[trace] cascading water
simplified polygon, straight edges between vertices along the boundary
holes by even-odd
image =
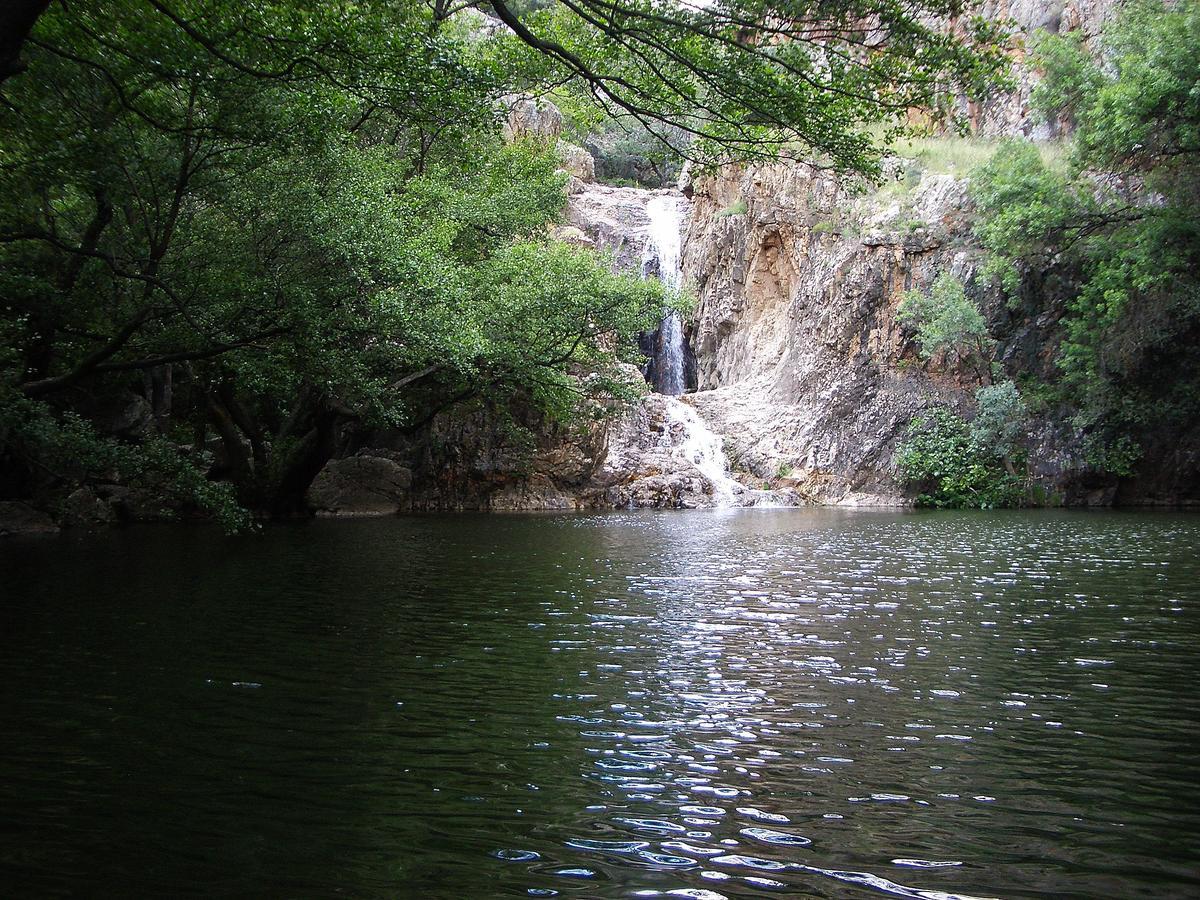
[[[719,507],[738,505],[738,495],[745,491],[745,487],[730,476],[724,450],[723,438],[710,430],[693,407],[685,402],[671,398],[664,407],[667,420],[665,439],[670,446],[673,454],[692,464],[712,485],[713,504]]]
[[[686,391],[684,332],[679,315],[671,310],[664,314],[658,330],[658,340],[654,349],[654,388],[664,396],[664,409],[667,427],[663,435],[664,449],[696,469],[710,485],[713,504],[718,507],[761,505],[776,505],[776,498],[767,492],[749,489],[732,477],[724,450],[724,439],[710,429],[693,406],[678,397]],[[679,197],[657,194],[648,201],[646,208],[649,221],[647,242],[643,256],[643,271],[657,270],[658,277],[669,289],[678,289],[681,282],[681,259],[682,225]]]
[[[678,289],[681,279],[680,261],[681,251],[681,220],[678,198],[666,194],[652,197],[646,207],[649,220],[648,237],[643,259],[643,269],[649,269],[656,260],[658,277],[668,288]],[[683,328],[677,312],[668,311],[662,319],[658,332],[658,341],[655,351],[655,388],[660,393],[672,396],[682,395],[686,389]]]
[[[641,348],[652,361],[645,373],[653,387],[609,445],[602,476],[615,498],[623,493],[629,506],[701,506],[730,507],[795,505],[793,494],[751,488],[734,477],[725,452],[726,440],[710,427],[701,411],[706,398],[687,395],[685,327],[679,315],[665,312],[658,330],[643,336]],[[594,238],[598,245],[614,251],[621,270],[628,271],[640,265],[644,277],[657,277],[670,289],[680,288],[683,227],[689,204],[679,193],[592,184],[572,197],[572,222]]]

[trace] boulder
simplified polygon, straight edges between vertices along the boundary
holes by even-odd
[[[557,142],[563,127],[563,115],[554,104],[544,99],[537,99],[526,96],[518,96],[507,101],[508,115],[503,131],[504,141],[511,142],[525,138],[530,138],[549,143]]]
[[[0,536],[58,533],[59,528],[48,514],[20,501],[0,501]]]
[[[574,178],[585,184],[595,182],[595,160],[586,149],[559,139],[556,150],[562,162],[562,169]]]
[[[403,508],[412,484],[412,471],[386,456],[361,455],[330,461],[320,472],[307,493],[306,500],[319,514],[354,516],[389,515],[396,514]]]
[[[109,523],[115,520],[116,516],[113,506],[100,497],[91,487],[83,486],[72,492],[66,499],[63,506],[62,515],[63,524],[69,526],[83,526]]]

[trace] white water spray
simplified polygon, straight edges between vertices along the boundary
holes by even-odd
[[[745,491],[744,487],[730,476],[724,450],[723,438],[710,430],[693,407],[688,403],[672,398],[664,407],[667,419],[667,439],[671,444],[672,453],[694,466],[712,485],[712,497],[715,506],[721,507],[737,505],[737,495]]]
[[[643,257],[644,264],[657,259],[659,279],[669,288],[677,289],[680,283],[681,231],[681,216],[677,197],[659,194],[648,201],[646,209],[649,220],[647,245]]]

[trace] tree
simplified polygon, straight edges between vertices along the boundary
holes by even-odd
[[[505,0],[491,0],[489,6],[519,39],[546,59],[545,79],[574,77],[594,100],[612,114],[625,114],[687,157],[708,161],[730,158],[825,157],[838,169],[873,170],[877,148],[863,126],[885,120],[900,130],[914,108],[944,120],[950,117],[955,90],[978,96],[1004,70],[1003,30],[980,17],[964,17],[958,1],[932,0],[914,6],[880,2],[814,2],[810,0],[733,0],[710,4],[664,4],[643,0],[567,0],[531,14],[518,14]],[[664,126],[675,126],[696,143],[687,146]]]
[[[1019,442],[1026,423],[1026,407],[1015,384],[1011,380],[980,387],[975,394],[977,412],[970,424],[971,441],[975,446],[989,451],[1003,462],[1009,474],[1016,474],[1012,460],[1019,450]]]
[[[700,9],[637,2],[528,4],[347,0],[247,4],[224,0],[93,0],[49,5],[20,1],[3,13],[18,26],[5,33],[0,128],[0,325],[7,347],[0,364],[0,456],[34,476],[44,449],[95,445],[81,478],[100,478],[117,464],[185,482],[180,466],[231,481],[243,506],[281,515],[301,510],[304,488],[331,455],[352,445],[357,430],[379,423],[411,428],[471,397],[531,403],[549,415],[582,408],[580,393],[609,391],[612,357],[664,304],[655,286],[609,273],[605,259],[550,243],[546,234],[566,199],[550,148],[501,142],[502,99],[516,90],[574,92],[666,136],[689,135],[686,152],[703,159],[820,152],[835,166],[870,169],[874,154],[862,127],[881,118],[898,122],[914,104],[944,114],[949,91],[976,88],[1002,67],[992,27],[960,18],[955,30],[928,23],[925,13],[957,14],[957,4],[737,2]],[[98,407],[133,391],[155,407],[151,433],[125,443],[76,422],[99,422]],[[477,8],[498,16],[508,30],[483,28]],[[197,488],[190,495],[211,507],[215,499]]]
[[[493,62],[453,29],[430,31],[431,19],[421,8],[316,4],[262,21],[239,5],[207,4],[200,19],[181,23],[166,6],[129,3],[115,16],[84,6],[42,17],[29,43],[30,72],[11,82],[0,173],[0,288],[7,302],[2,324],[12,353],[0,363],[3,399],[13,409],[3,451],[32,469],[54,439],[47,426],[150,379],[167,398],[156,426],[172,447],[190,443],[194,461],[208,467],[206,432],[219,439],[213,474],[231,479],[244,506],[277,514],[300,512],[307,484],[356,427],[383,423],[413,426],[449,405],[488,392],[525,392],[540,408],[563,411],[580,389],[564,375],[569,368],[606,366],[600,346],[629,340],[663,305],[655,285],[609,273],[606,260],[548,243],[546,226],[562,208],[564,180],[548,147],[501,144],[495,102],[504,87]],[[518,308],[506,287],[523,279],[527,300]],[[221,47],[194,35],[202,29],[227,36]],[[115,455],[97,446],[97,473]]]

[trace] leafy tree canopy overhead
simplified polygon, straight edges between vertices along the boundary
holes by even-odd
[[[376,4],[278,3],[223,4],[185,0],[146,0],[133,6],[155,15],[132,52],[159,65],[162,25],[172,25],[243,74],[280,81],[318,83],[330,77],[373,103],[381,92],[416,100],[437,96],[458,73],[443,68],[444,58],[422,53],[430,35],[452,20],[474,32],[473,41],[490,46],[494,77],[509,73],[509,87],[538,90],[567,82],[612,116],[630,118],[682,154],[705,161],[787,155],[824,158],[839,169],[871,170],[877,143],[863,128],[882,122],[900,130],[916,109],[938,120],[952,119],[957,95],[980,96],[1006,72],[1004,25],[973,14],[963,0],[927,0],[900,4],[884,0],[724,0],[694,4],[662,0],[557,0],[548,4],[504,0],[415,0],[385,5],[391,12],[381,20]],[[390,57],[392,78],[365,77],[381,51]],[[504,27],[490,29],[459,14],[479,10]],[[23,22],[44,0],[12,0]],[[258,63],[264,51],[277,57],[274,66]],[[451,103],[445,114],[461,111]]]
[[[915,108],[942,120],[950,118],[956,93],[978,96],[1005,71],[1002,26],[971,15],[959,0],[930,0],[915,5],[873,0],[719,0],[709,3],[678,3],[667,0],[560,0],[547,8],[522,11],[508,0],[491,0],[487,7],[527,46],[542,55],[541,79],[571,79],[613,116],[628,116],[682,154],[705,161],[733,158],[772,158],[782,155],[824,158],[840,169],[871,169],[874,163],[874,142],[862,132],[865,125],[882,122],[901,128]]]
[[[257,510],[295,511],[308,481],[363,423],[415,427],[442,408],[466,400],[515,396],[554,414],[569,414],[580,394],[568,372],[602,374],[613,354],[660,311],[665,299],[656,284],[611,273],[606,259],[549,242],[547,227],[563,209],[565,179],[548,147],[501,141],[497,99],[512,87],[498,61],[464,29],[437,20],[420,4],[172,4],[130,1],[53,8],[37,22],[26,47],[28,70],[4,83],[7,106],[0,110],[0,327],[6,342],[0,365],[0,466],[36,469],[51,457],[97,463],[89,476],[135,468],[127,451],[78,449],[95,432],[71,414],[136,391],[164,398],[155,427],[168,441],[144,442],[158,471],[170,448],[190,445],[193,462],[234,483],[240,502]],[[165,479],[201,486],[173,465]],[[196,489],[194,499],[211,507],[216,494]],[[213,459],[205,434],[215,434],[222,449]],[[602,392],[609,382],[593,378],[585,383]]]

